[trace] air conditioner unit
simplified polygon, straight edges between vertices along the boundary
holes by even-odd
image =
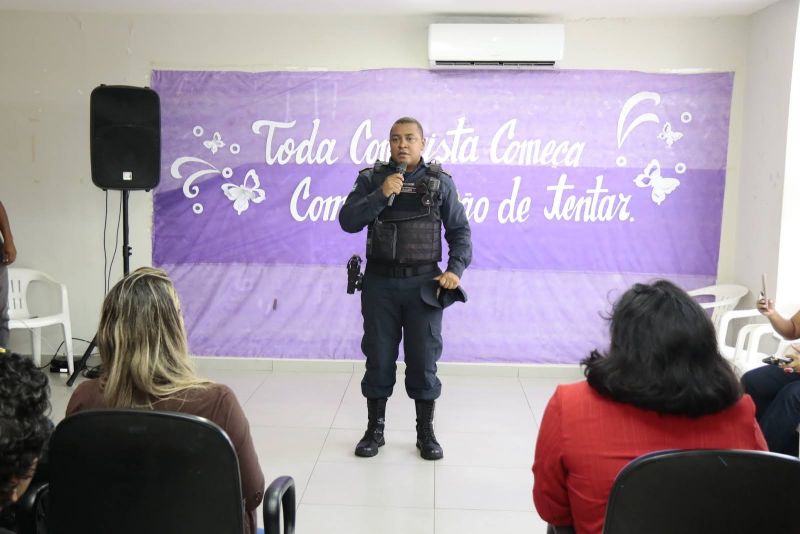
[[[564,43],[564,26],[560,24],[430,24],[428,36],[428,48],[430,67],[438,69],[471,69],[496,68],[515,69],[554,68],[563,57]]]

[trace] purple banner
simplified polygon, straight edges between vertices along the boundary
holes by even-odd
[[[474,260],[463,281],[471,302],[445,314],[445,361],[575,362],[604,340],[606,327],[598,313],[607,311],[612,295],[633,281],[666,276],[689,288],[714,281],[718,257],[732,82],[730,73],[684,75],[607,71],[437,71],[397,69],[354,72],[153,72],[152,85],[162,99],[162,179],[154,199],[154,263],[169,269],[182,296],[193,353],[211,355],[331,358],[359,358],[360,318],[357,299],[344,294],[344,263],[352,253],[363,253],[366,236],[343,233],[337,215],[358,171],[388,157],[388,132],[395,118],[410,114],[422,122],[427,140],[424,158],[438,161],[453,176],[473,229]],[[233,340],[224,333],[234,317],[239,335]],[[476,336],[476,324],[487,330]]]

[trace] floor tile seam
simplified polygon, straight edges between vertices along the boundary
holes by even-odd
[[[264,384],[266,380],[267,376],[267,373],[264,373],[264,376],[262,376],[257,387],[254,388],[248,397],[242,404],[243,407],[250,401]]]
[[[488,434],[502,436],[511,432],[517,427],[515,426],[510,426],[508,427],[483,427],[473,433],[465,433],[464,436],[471,434],[477,437],[484,436]],[[441,429],[437,426],[436,431],[437,435],[440,431],[443,436],[450,435],[454,431],[450,428],[456,428],[455,426],[441,425]],[[532,420],[532,424],[539,424]],[[535,439],[531,442],[535,443]]]
[[[329,427],[322,425],[288,425],[268,424],[253,422],[251,417],[248,414],[248,418],[251,427],[270,428],[312,429],[324,430],[329,428],[336,431],[347,430],[352,430],[358,433],[362,432],[361,427]],[[474,435],[478,436],[490,433],[501,434],[513,433],[513,429],[503,428],[489,428],[481,430],[477,430],[470,432],[465,432],[461,430],[440,430],[437,425],[436,432],[448,435],[456,434],[467,435]],[[392,431],[395,432],[406,432],[415,433],[414,427],[404,428],[400,428]],[[538,422],[534,416],[534,421],[538,426]]]
[[[284,469],[284,466],[288,466],[295,472],[299,472],[303,473],[308,472],[309,476],[313,470],[313,466],[311,462],[289,462],[281,465],[268,463],[263,464],[268,468],[272,468],[273,466],[276,468],[280,468],[279,470],[288,476],[292,476],[291,473],[288,473],[289,469]],[[264,470],[264,466],[262,466],[262,471]]]
[[[397,509],[408,510],[433,511],[433,508],[429,507],[413,506],[394,506],[386,505],[364,504],[339,504],[317,503],[300,503],[309,506],[332,507],[364,508],[377,509]]]
[[[410,458],[406,460],[378,460],[371,463],[369,458],[365,458],[363,461],[355,460],[342,460],[334,461],[323,459],[317,463],[323,464],[356,465],[370,465],[370,464],[382,466],[404,466],[408,467],[412,464],[426,465],[420,462],[429,462],[426,460],[421,460],[417,454],[415,458]]]
[[[433,510],[436,518],[439,512],[475,512],[498,513],[531,514],[536,518],[540,517],[534,508],[532,503],[530,510],[511,509],[499,509],[459,507],[446,508],[440,507]]]
[[[365,424],[364,427],[360,426],[344,427],[336,426],[332,426],[330,430],[337,431],[351,431],[355,434],[363,434],[365,428]],[[393,434],[399,432],[406,432],[410,433],[415,434],[415,429],[412,427],[405,429],[395,429],[390,432]],[[388,436],[391,434],[387,431],[384,435]],[[354,436],[357,438],[362,437],[360,436]]]
[[[513,403],[527,400],[527,396],[521,387],[519,391],[509,391],[505,388],[502,392],[490,391],[474,392],[476,391],[464,392],[448,395],[444,392],[441,398],[441,402],[446,405],[457,404],[478,404],[486,398],[496,398],[500,402],[509,403]],[[521,386],[518,382],[517,386]]]
[[[454,465],[446,464],[442,464],[437,468],[441,469],[446,468],[460,468],[469,467],[475,469],[488,469],[500,471],[509,471],[518,472],[519,467],[499,467],[493,466],[471,465],[456,464]],[[530,470],[531,466],[523,466],[524,469]],[[531,473],[527,473],[527,475],[531,475]]]
[[[534,507],[532,500],[531,502],[531,509],[527,510],[513,510],[497,509],[479,508],[459,507],[437,508],[436,511],[473,511],[492,512],[496,512],[501,513],[510,512],[524,514],[533,514],[538,516],[538,513]]]
[[[490,421],[503,421],[533,415],[530,411],[530,407],[526,404],[522,404],[512,409],[494,408],[474,408],[463,408],[460,410],[441,410],[442,413],[437,414],[437,421],[441,422],[449,420],[459,420],[466,417],[475,418],[479,418],[478,423],[484,418]],[[479,424],[474,426],[480,426]]]
[[[289,429],[297,429],[299,428],[304,429],[308,429],[325,430],[329,428],[326,426],[322,426],[312,427],[304,426],[300,427],[287,425],[263,424],[250,423],[250,428],[259,428],[282,429],[282,428]]]
[[[477,398],[481,396],[488,395],[511,397],[519,397],[524,395],[524,392],[515,390],[518,386],[521,390],[521,382],[514,378],[514,382],[506,385],[494,387],[487,387],[479,385],[461,385],[457,386],[451,385],[443,385],[442,392],[442,401],[448,401],[455,397]]]
[[[522,383],[521,378],[517,377],[519,383],[524,395],[528,405],[529,410],[538,427],[539,423],[530,398]]]
[[[255,395],[264,385],[266,382],[268,377],[274,373],[270,370],[271,371],[266,371],[262,373],[254,373],[261,375],[261,380],[259,380],[258,385],[253,390],[247,398],[242,404],[242,407],[249,402]],[[237,373],[240,371],[236,371]]]
[[[305,501],[300,504],[323,506],[348,506],[353,507],[376,508],[380,509],[385,508],[389,508],[407,510],[414,510],[435,511],[434,506],[428,506],[410,505],[406,506],[398,505],[394,505],[390,506],[378,504],[353,504],[341,503],[319,502],[311,502]]]
[[[346,461],[340,461],[318,460],[316,465],[339,465],[341,466],[346,465],[350,466],[355,465],[359,465],[370,466],[370,458],[365,458],[363,462],[350,460]],[[402,462],[388,461],[380,461],[372,462],[371,464],[377,466],[400,466],[409,467],[412,461],[407,461]],[[417,456],[416,458],[415,464],[423,467],[434,469],[436,465],[429,465],[436,463],[433,461],[423,460]]]
[[[308,489],[309,488],[311,479],[313,475],[313,468],[308,474],[304,486],[302,494],[296,498],[296,507],[303,503],[303,500]]]
[[[252,422],[252,418],[247,414],[246,414],[251,427],[270,428],[302,429],[314,429],[325,430],[329,428],[328,426],[320,425],[308,426],[286,425],[262,424]]]
[[[327,400],[332,401],[339,398],[341,394],[340,390],[341,386],[327,390],[319,388],[315,388],[313,384],[296,384],[289,387],[271,388],[268,393],[262,393],[264,400],[276,402],[291,402],[291,399],[286,397],[297,393],[302,390],[312,390],[315,395],[315,402],[319,400]],[[306,401],[306,403],[311,403],[311,401]]]
[[[537,513],[533,508],[533,501],[531,498],[531,510],[523,510],[519,508],[476,508],[460,506],[438,506],[432,510],[435,512],[441,511],[478,512],[512,512],[523,513],[530,512]]]
[[[455,395],[443,395],[440,399],[442,403],[448,406],[454,405],[458,406],[463,404],[481,406],[481,401],[487,397],[496,398],[498,402],[501,402],[510,404],[527,401],[528,398],[524,390],[517,392],[496,393],[491,391],[487,392],[463,394]]]
[[[313,477],[317,467],[319,463],[319,459],[324,449],[330,435],[330,426],[326,433],[319,451],[316,456],[315,460],[314,460],[309,473],[309,477],[307,481],[302,494],[298,499],[298,503],[303,503],[306,494],[310,485],[311,478]]]
[[[302,495],[298,501],[298,503],[302,503],[309,486],[311,478],[315,473],[317,466],[320,462],[321,455],[322,455],[331,433],[336,416],[343,405],[344,398],[351,385],[355,375],[355,371],[351,371],[349,379],[339,399],[339,403],[327,428],[322,444],[314,462],[312,469]]]
[[[533,463],[533,456],[531,456],[530,463],[510,466],[504,466],[480,464],[470,463],[444,463],[440,464],[441,468],[449,467],[466,468],[475,468],[498,469],[505,469],[517,471],[521,469],[524,470],[529,470]]]
[[[442,430],[442,433],[457,438],[461,436],[471,436],[480,435],[485,436],[487,432],[483,431],[448,430]],[[504,436],[508,436],[512,438],[526,438],[535,437],[535,432],[523,431],[518,430],[516,431],[512,431],[504,432]],[[438,434],[438,427],[437,432]]]
[[[295,382],[301,380],[309,380],[321,383],[336,383],[340,381],[349,380],[349,375],[353,372],[322,373],[304,372],[300,371],[296,372],[274,371],[269,371],[262,374],[267,378],[277,382],[278,381],[286,380],[288,382]]]
[[[339,399],[340,393],[339,389],[328,391],[323,391],[318,388],[314,388],[313,385],[305,385],[301,386],[294,386],[291,388],[273,389],[269,391],[268,395],[263,393],[264,400],[276,402],[291,402],[291,399],[286,396],[295,395],[304,389],[313,390],[315,396],[314,401],[305,401],[306,404],[323,400],[332,402]]]

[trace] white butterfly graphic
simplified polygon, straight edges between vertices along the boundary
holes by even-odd
[[[665,122],[664,126],[662,130],[658,135],[658,138],[665,141],[667,146],[671,148],[674,143],[682,138],[684,134],[680,132],[673,130],[670,122]]]
[[[241,186],[229,183],[223,184],[221,187],[227,198],[233,201],[233,206],[239,216],[248,208],[251,201],[257,204],[262,202],[265,198],[265,194],[264,190],[260,188],[260,179],[252,168],[246,175],[243,183]]]
[[[660,165],[657,160],[653,159],[647,166],[642,173],[633,180],[638,187],[652,187],[651,198],[653,202],[659,205],[665,200],[666,196],[674,191],[680,184],[680,180],[668,177],[662,177]]]
[[[216,154],[219,149],[225,146],[225,144],[222,140],[219,132],[214,132],[212,139],[207,140],[203,142],[203,145],[210,150],[212,154]]]

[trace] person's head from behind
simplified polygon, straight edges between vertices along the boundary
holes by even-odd
[[[200,385],[206,382],[195,377],[188,355],[188,345],[177,292],[167,274],[161,270],[142,266],[121,280],[109,292],[104,300],[97,335],[97,343],[103,367],[102,387],[106,404],[111,407],[149,407],[158,399],[170,397],[186,388]]]
[[[684,291],[668,281],[660,280],[650,284],[635,284],[614,303],[610,324],[611,341],[608,352],[604,355],[595,350],[583,362],[588,383],[601,394],[615,400],[662,413],[685,415],[694,417],[718,412],[735,403],[741,396],[741,388],[732,370],[719,353],[713,324],[702,308]]]
[[[34,364],[31,360],[12,353],[0,353],[0,509],[22,497],[34,474],[39,458],[52,430],[52,424],[47,415],[50,409],[49,398],[49,386],[47,378]]]
[[[392,160],[397,163],[405,163],[409,170],[413,170],[419,162],[425,145],[425,140],[422,126],[416,119],[409,117],[403,117],[395,121],[390,131],[390,135],[389,140]]]

